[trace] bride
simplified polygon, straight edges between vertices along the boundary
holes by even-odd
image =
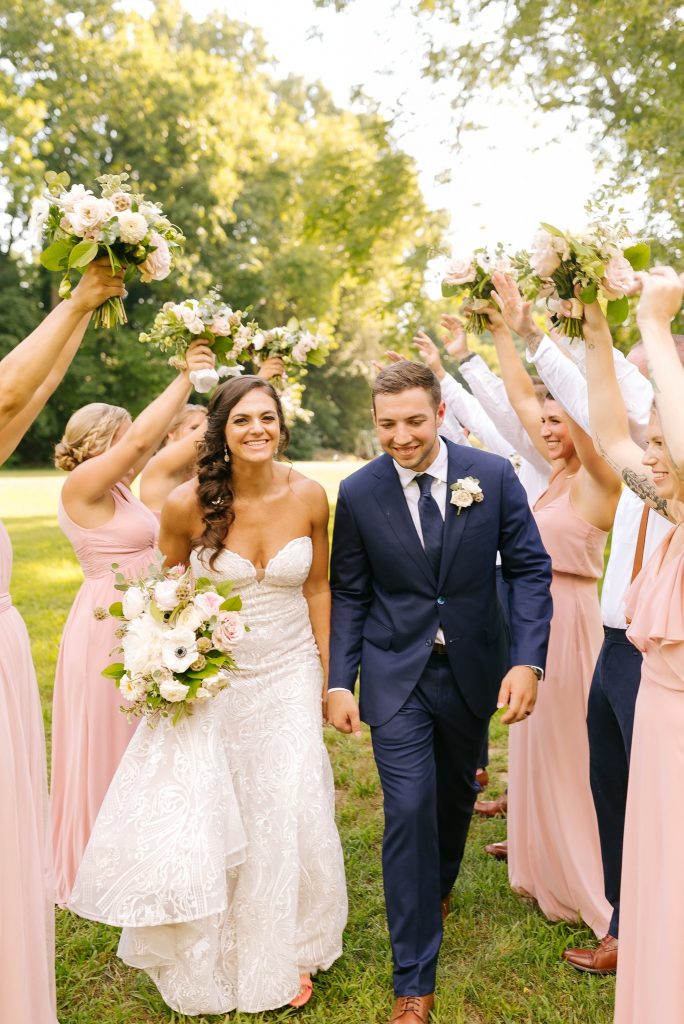
[[[255,1013],[286,1005],[303,1006],[312,992],[311,974],[328,967],[340,956],[347,909],[342,853],[334,819],[334,787],[322,733],[322,700],[328,650],[330,599],[328,581],[327,499],[322,487],[275,459],[289,440],[279,399],[269,382],[248,376],[225,382],[212,397],[196,478],[175,489],[162,511],[160,546],[168,565],[191,562],[195,576],[232,581],[243,602],[242,615],[250,630],[235,652],[239,668],[229,688],[174,727],[167,718],[154,730],[142,721],[112,782],[79,871],[69,908],[82,916],[124,927],[118,951],[125,963],[148,971],[170,1008],[186,1014],[220,1014],[235,1009]]]

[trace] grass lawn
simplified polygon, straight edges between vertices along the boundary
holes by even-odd
[[[115,929],[83,921],[64,911],[57,912],[57,965],[59,1024],[218,1024],[223,1021],[239,1024],[299,1020],[304,1024],[384,1024],[391,1008],[391,963],[384,913],[380,865],[382,826],[381,797],[367,732],[357,741],[325,731],[336,780],[339,826],[346,857],[350,911],[343,958],[316,981],[314,998],[303,1011],[282,1010],[260,1015],[233,1014],[226,1017],[185,1018],[167,1009],[147,976],[123,966],[116,956],[118,933]],[[592,936],[584,927],[548,923],[532,903],[510,893],[505,866],[484,855],[482,845],[505,836],[505,821],[474,821],[446,927],[439,968],[435,1024],[606,1024],[612,1020],[614,981],[575,973],[559,960],[564,947],[591,942]],[[81,577],[78,565],[55,520],[61,473],[31,472],[0,472],[0,511],[14,543],[13,597],[29,626],[49,736],[51,691],[60,633]],[[304,463],[297,467],[324,484],[333,503],[338,481],[354,469],[356,463]],[[490,794],[498,795],[505,785],[506,729],[493,722]]]

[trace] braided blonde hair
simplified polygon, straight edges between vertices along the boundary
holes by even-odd
[[[119,428],[130,416],[126,409],[104,403],[91,403],[73,413],[67,424],[61,441],[56,445],[54,462],[56,467],[68,472],[89,458],[101,454],[109,448]]]

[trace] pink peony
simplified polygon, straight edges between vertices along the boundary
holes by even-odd
[[[452,285],[460,285],[474,282],[476,279],[476,272],[475,268],[471,262],[457,259],[452,259],[448,264],[445,271],[444,278],[445,283]]]
[[[235,645],[239,643],[243,638],[245,634],[245,628],[241,618],[236,612],[222,612],[219,616],[219,622],[212,635],[212,642],[215,648],[223,653],[229,653]]]
[[[638,286],[638,280],[630,263],[621,253],[611,257],[606,265],[604,276],[601,282],[604,292],[609,299],[619,299],[627,295],[634,294]]]
[[[156,247],[154,251],[150,253],[144,262],[140,265],[141,277],[143,283],[165,279],[171,271],[171,254],[166,240],[157,232],[153,230],[150,240],[150,244]]]

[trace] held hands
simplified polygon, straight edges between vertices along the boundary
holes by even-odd
[[[641,295],[637,310],[637,321],[640,326],[646,323],[657,323],[669,328],[670,323],[680,310],[684,293],[684,274],[680,275],[670,266],[657,266],[649,272],[640,272],[635,275],[640,284]]]
[[[189,377],[191,372],[196,372],[201,370],[214,369],[216,360],[213,352],[206,339],[199,338],[190,344],[185,354],[186,368],[182,373]]]
[[[336,690],[327,694],[327,720],[338,731],[343,733],[352,734],[357,737],[361,735],[361,729],[358,705],[352,693],[347,690]]]
[[[284,362],[280,356],[269,356],[262,363],[258,371],[257,376],[268,381],[276,377],[284,378],[286,374]]]
[[[496,290],[491,293],[500,311],[499,319],[521,337],[526,338],[531,334],[541,334],[532,316],[532,303],[524,300],[515,282],[511,277],[500,272],[496,271],[492,274],[492,281]],[[493,331],[496,327],[495,317],[487,311]]]
[[[73,290],[70,299],[66,300],[85,315],[90,313],[102,305],[109,299],[115,297],[124,297],[126,293],[123,277],[123,270],[113,275],[108,258],[93,260],[87,267],[78,284]]]
[[[536,674],[528,666],[518,665],[511,668],[502,681],[497,702],[497,708],[500,709],[508,705],[508,709],[501,718],[502,724],[509,725],[525,720],[531,713],[536,703],[538,683]]]

